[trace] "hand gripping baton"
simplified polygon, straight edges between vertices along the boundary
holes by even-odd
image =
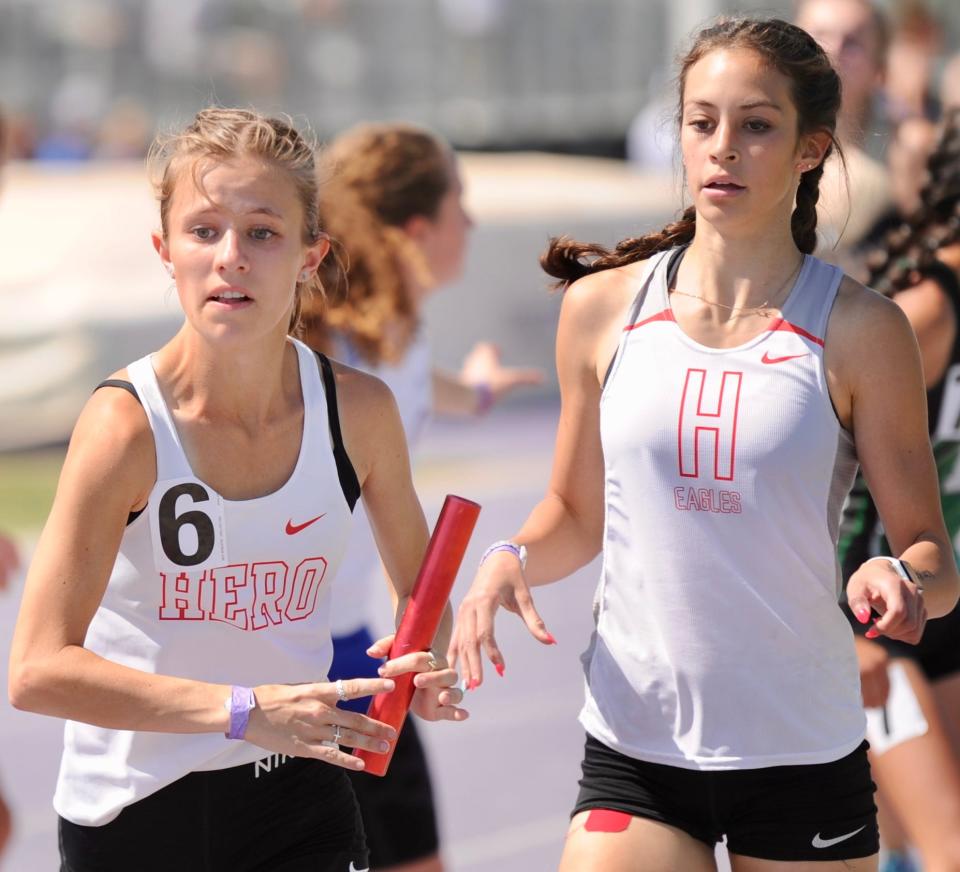
[[[389,654],[390,660],[408,653],[429,650],[439,626],[441,618],[481,508],[478,503],[453,495],[447,495],[429,543],[408,603]],[[395,690],[375,696],[368,712],[369,717],[390,725],[399,734],[404,722],[415,691],[413,680],[417,673],[408,673],[395,678]],[[358,749],[354,754],[365,761],[365,772],[380,776],[385,775],[396,746],[395,739],[386,755]]]

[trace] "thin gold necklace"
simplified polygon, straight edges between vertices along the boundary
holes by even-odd
[[[771,296],[761,304],[754,306],[738,306],[725,304],[721,302],[709,300],[702,296],[678,290],[674,288],[670,289],[671,293],[696,299],[705,304],[727,310],[736,314],[731,315],[731,319],[755,314],[767,318],[771,317],[769,309],[771,301],[776,300],[780,294],[790,283],[798,273],[804,261],[804,256],[802,255],[797,265]]]

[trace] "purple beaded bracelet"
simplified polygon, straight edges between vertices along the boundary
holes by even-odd
[[[474,385],[476,400],[475,414],[483,415],[490,411],[496,401],[496,397],[492,388],[489,383],[484,382]]]
[[[225,701],[224,707],[229,710],[230,718],[229,731],[225,734],[227,738],[238,740],[244,739],[249,720],[250,712],[256,705],[256,699],[252,688],[239,686],[232,686],[230,698]]]

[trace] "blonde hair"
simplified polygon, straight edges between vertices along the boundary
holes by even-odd
[[[225,161],[242,156],[255,157],[287,171],[294,183],[303,211],[303,242],[311,246],[324,236],[320,228],[315,145],[293,127],[292,119],[268,117],[252,110],[210,107],[199,112],[191,123],[180,132],[156,138],[149,152],[148,161],[159,206],[162,235],[167,238],[169,212],[172,196],[184,166],[190,164],[193,178],[200,188],[204,163]],[[324,292],[320,277],[315,271],[306,281],[298,282],[296,298],[289,329],[292,333],[297,329],[304,300]]]
[[[435,219],[440,205],[451,186],[451,150],[445,142],[425,129],[405,124],[362,124],[347,131],[328,144],[322,160],[321,224],[342,254],[343,268],[337,263],[324,264],[323,275],[329,294],[324,300],[305,300],[303,318],[306,341],[320,345],[331,330],[343,334],[367,361],[375,365],[383,360],[397,360],[403,354],[418,325],[417,310],[407,287],[406,272],[417,267],[416,254],[402,227],[413,215]]]

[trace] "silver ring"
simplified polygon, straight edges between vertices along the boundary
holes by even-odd
[[[339,745],[341,738],[341,728],[339,724],[334,725],[333,742]]]
[[[427,653],[429,654],[429,658],[427,662],[430,671],[436,671],[439,665],[439,664],[434,653],[431,648]]]
[[[348,697],[344,687],[342,679],[337,679],[335,683],[336,690],[339,702],[343,702],[347,701]]]

